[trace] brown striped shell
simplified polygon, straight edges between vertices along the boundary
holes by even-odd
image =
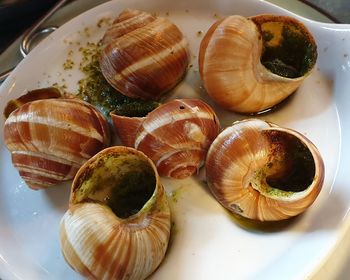
[[[237,15],[233,15],[222,19],[212,25],[201,42],[199,56],[199,68],[202,81],[207,92],[212,99],[224,108],[237,112],[246,113],[257,113],[272,107],[286,98],[296,90],[315,65],[317,54],[317,47],[313,36],[302,23],[291,17],[270,15],[260,15],[249,18]]]
[[[141,152],[134,149],[121,146],[115,146],[102,151],[85,163],[78,172],[72,184],[69,208],[62,219],[60,227],[60,239],[62,252],[66,260],[72,268],[88,279],[116,279],[141,280],[153,273],[160,264],[164,257],[170,237],[171,221],[170,211],[165,192],[156,169],[152,161]]]
[[[111,114],[114,125],[121,140],[124,145],[130,146],[142,151],[153,160],[156,165],[160,175],[180,179],[195,174],[204,162],[208,148],[220,131],[220,126],[219,121],[215,113],[211,107],[203,101],[196,99],[175,99],[160,106],[151,112],[146,117],[140,118],[133,118]]]
[[[61,92],[58,88],[53,87],[49,87],[47,88],[42,88],[31,90],[20,96],[19,98],[10,100],[5,107],[3,112],[5,119],[8,118],[11,113],[15,110],[20,107],[24,104],[32,101],[39,100],[56,98],[60,98],[62,97],[62,93]]]
[[[101,113],[88,103],[73,99],[46,99],[26,103],[11,113],[4,123],[4,138],[6,146],[10,150],[13,164],[18,170],[20,175],[25,181],[30,188],[35,189],[45,188],[73,178],[80,166],[88,159],[99,151],[108,146],[110,141],[110,134],[107,121]]]
[[[102,41],[103,47],[100,60],[100,66],[103,74],[107,81],[121,93],[130,97],[155,100],[159,99],[162,95],[174,87],[182,78],[188,64],[188,57],[187,42],[178,28],[168,20],[163,18],[153,16],[145,12],[127,9],[118,16],[106,33]]]
[[[314,202],[322,187],[324,179],[324,166],[323,161],[316,147],[303,135],[293,130],[279,127],[273,124],[257,119],[248,119],[235,123],[221,132],[209,149],[206,162],[207,183],[216,199],[228,210],[245,218],[261,221],[275,221],[287,219],[303,212]]]

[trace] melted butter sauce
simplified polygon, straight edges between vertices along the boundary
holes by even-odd
[[[80,70],[84,73],[86,77],[79,81],[79,86],[78,97],[90,103],[98,108],[105,116],[109,117],[109,113],[112,111],[119,115],[134,117],[142,117],[160,105],[160,103],[153,101],[148,101],[127,97],[119,92],[110,85],[104,77],[100,69],[99,62],[100,52],[100,48],[99,44],[94,44],[90,43],[86,48],[80,48],[83,55],[83,60],[80,66]]]
[[[227,210],[226,212],[228,217],[236,224],[240,227],[246,230],[252,231],[265,232],[276,232],[284,230],[288,227],[292,226],[292,225],[298,221],[301,215],[290,218],[285,220],[277,221],[266,221],[264,222],[256,220],[252,220],[233,213]]]
[[[140,211],[152,196],[155,190],[156,178],[152,167],[148,163],[132,157],[119,155],[120,156],[111,155],[105,158],[102,158],[84,174],[81,176],[81,183],[78,187],[78,194],[77,198],[78,202],[83,201],[93,201],[108,205],[119,218],[126,218]]]
[[[209,199],[215,203],[221,209],[223,209],[223,213],[227,216],[230,221],[242,229],[247,230],[253,232],[278,232],[284,230],[289,227],[292,227],[301,218],[302,214],[298,216],[292,217],[288,219],[279,221],[272,221],[264,222],[256,220],[252,220],[231,212],[223,207],[212,197]],[[172,243],[175,242],[176,236],[179,232],[183,231],[182,227],[184,226],[182,219],[185,214],[183,211],[183,206],[188,203],[188,196],[187,192],[193,192],[178,182],[172,183],[171,192],[168,193],[168,199],[170,203],[175,218],[179,220],[179,224],[178,226],[173,219],[171,236],[168,251],[171,251]],[[208,192],[207,194],[211,196],[211,195],[206,182],[202,181],[200,184],[202,185],[203,191]],[[175,217],[181,214],[181,218]]]
[[[272,147],[271,150],[271,160],[268,165],[267,175],[266,180],[268,185],[273,188],[286,192],[300,192],[306,190],[312,183],[315,176],[315,163],[312,155],[308,148],[298,139],[293,135],[280,131],[269,131],[264,135],[268,137]]]
[[[317,56],[316,46],[311,43],[308,37],[304,35],[302,31],[295,26],[279,22],[268,22],[263,24],[262,23],[263,51],[261,59],[261,63],[273,73],[286,78],[295,78],[300,77],[307,73],[313,66]]]

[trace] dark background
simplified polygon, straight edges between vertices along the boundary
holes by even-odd
[[[322,13],[329,15],[335,22],[344,23],[350,23],[350,1],[348,0],[307,0],[305,1],[301,1],[303,2],[310,5],[311,6],[318,10]]]
[[[58,0],[0,0],[0,54],[17,38],[29,27],[52,7]],[[350,23],[350,0],[300,0],[300,1],[309,5],[329,17],[332,21],[340,23]]]
[[[57,0],[0,0],[0,54],[17,38],[41,16],[57,2]]]

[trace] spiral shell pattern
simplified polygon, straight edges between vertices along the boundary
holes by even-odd
[[[233,15],[222,19],[212,25],[201,42],[199,56],[199,68],[202,81],[207,92],[213,100],[226,109],[242,113],[256,113],[270,108],[279,103],[295,91],[310,72],[314,65],[317,57],[316,44],[311,34],[302,23],[293,18],[284,16],[262,15],[249,18],[237,15]],[[271,24],[273,31],[278,30],[276,37],[282,37],[284,25],[287,30],[293,30],[299,37],[306,50],[303,59],[309,63],[306,70],[299,77],[289,78],[272,72],[262,64],[262,57],[269,43],[264,40],[273,33],[268,30],[262,30],[264,25],[270,28]],[[287,60],[296,62],[295,53],[304,51],[300,49],[293,51],[284,51],[292,58]],[[274,65],[283,65],[287,69],[292,67],[283,64],[279,58],[275,59]],[[271,47],[271,54],[277,47],[277,39],[272,39],[271,43],[276,45]],[[288,40],[278,39],[283,42]],[[301,68],[306,66],[297,65]]]
[[[70,99],[47,99],[26,103],[11,113],[7,119],[4,126],[4,137],[6,146],[10,150],[13,164],[18,170],[20,175],[25,181],[30,188],[35,189],[45,188],[73,178],[80,166],[88,159],[99,151],[108,146],[110,141],[110,134],[107,120],[92,106],[87,103],[78,100]]]
[[[163,18],[153,16],[145,12],[127,9],[118,16],[106,33],[102,41],[103,45],[100,62],[101,70],[104,76],[110,84],[123,94],[134,98],[138,98],[156,100],[162,95],[171,89],[180,81],[184,74],[188,63],[188,57],[187,42],[178,28],[168,20]]]
[[[143,152],[152,159],[156,165],[160,175],[180,179],[195,174],[204,162],[208,148],[220,131],[220,126],[219,121],[215,113],[211,107],[203,101],[196,99],[175,99],[160,106],[143,118],[132,118],[111,114],[114,125],[120,138],[125,145],[131,146]]]
[[[166,251],[170,235],[171,221],[169,208],[165,193],[154,165],[144,154],[131,148],[117,146],[103,150],[87,162],[78,172],[73,182],[69,209],[62,219],[60,230],[61,249],[66,260],[75,270],[85,277],[91,279],[144,279],[156,270],[163,259]],[[86,175],[99,168],[98,172],[109,170],[113,170],[113,180],[117,181],[129,171],[131,166],[137,167],[136,161],[146,165],[152,169],[155,180],[151,197],[142,204],[139,211],[127,217],[120,217],[108,204],[108,200],[113,200],[113,188],[127,188],[122,184],[113,185],[111,192],[107,189],[111,186],[103,185],[103,181],[95,181],[89,188],[85,187],[90,175]],[[94,194],[102,189],[103,196]],[[113,157],[115,162],[107,162]],[[104,173],[104,178],[108,177],[109,173]],[[133,196],[141,193],[128,193]],[[133,199],[127,196],[123,199]],[[138,190],[143,191],[142,186]]]
[[[206,162],[207,182],[214,196],[225,208],[234,213],[249,219],[261,221],[275,221],[287,219],[303,212],[314,202],[322,187],[324,179],[324,166],[323,161],[316,147],[304,136],[293,130],[279,127],[270,123],[255,119],[249,119],[237,122],[220,133],[209,149]]]

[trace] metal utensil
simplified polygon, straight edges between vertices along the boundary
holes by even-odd
[[[58,28],[57,26],[51,26],[44,28],[40,28],[41,25],[49,18],[59,9],[69,1],[70,0],[60,0],[43,16],[32,26],[24,33],[20,44],[20,51],[24,59],[31,50],[32,45],[34,41],[39,35],[48,34],[52,32]],[[12,68],[8,70],[7,70],[0,74],[0,83],[1,83],[8,77],[15,67]]]

